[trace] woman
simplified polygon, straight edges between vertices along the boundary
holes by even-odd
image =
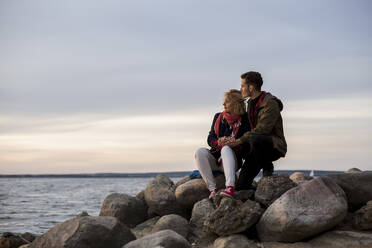
[[[212,171],[220,171],[224,172],[226,180],[226,189],[220,194],[230,197],[234,197],[235,177],[235,172],[241,167],[242,161],[242,156],[241,154],[243,147],[239,146],[231,148],[227,145],[232,136],[237,139],[250,129],[247,114],[246,116],[244,101],[239,90],[230,90],[224,94],[224,111],[220,113],[216,113],[208,136],[208,143],[211,149],[201,148],[197,150],[195,157],[197,166],[210,192],[209,198],[212,198],[217,193],[216,184],[213,176]]]

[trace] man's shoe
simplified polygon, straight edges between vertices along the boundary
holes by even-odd
[[[210,191],[209,199],[212,199],[217,193],[217,191],[215,190],[211,190],[213,191]]]
[[[272,164],[271,165],[265,168],[263,168],[263,177],[268,177],[273,175],[274,168]]]
[[[220,193],[222,196],[226,196],[232,198],[234,198],[234,187],[232,186],[227,186],[225,190],[224,190]]]

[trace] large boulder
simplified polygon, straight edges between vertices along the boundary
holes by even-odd
[[[259,247],[254,241],[250,240],[245,236],[240,234],[236,234],[228,236],[224,237],[221,237],[215,240],[213,248],[259,248]]]
[[[133,227],[145,221],[147,217],[147,207],[141,199],[125,194],[114,193],[107,196],[104,201],[102,205],[101,210],[99,216],[110,216],[118,218],[120,221],[129,227]]]
[[[258,183],[257,188],[255,194],[255,200],[260,203],[266,206],[267,207],[284,193],[288,190],[298,185],[291,180],[290,180],[289,176],[285,174],[280,174],[282,175],[275,175],[267,177],[262,177]]]
[[[340,223],[346,215],[347,211],[347,203],[345,194],[341,188],[332,180],[328,178],[317,178],[302,184],[286,192],[267,209],[256,226],[259,238],[264,241],[296,242],[330,229]]]
[[[208,197],[210,192],[209,191],[203,179],[195,179],[190,181],[189,181],[177,187],[175,194],[177,201],[184,207],[190,209],[192,209],[194,204],[199,201],[203,199]]]
[[[185,176],[175,183],[175,186],[176,188],[181,185],[191,180],[192,180],[188,174],[187,176]]]
[[[156,223],[160,218],[159,216],[155,217],[154,217],[142,223],[131,229],[132,233],[134,234],[137,239],[141,238],[152,233],[152,230],[154,226]]]
[[[291,174],[289,178],[298,185],[305,182],[310,180],[314,178],[310,176],[305,174],[306,173],[300,172],[295,172]]]
[[[37,238],[30,244],[30,248],[73,248],[77,247],[82,248],[105,248],[107,247],[118,248],[135,239],[135,237],[128,228],[115,217],[101,216],[96,217],[88,216],[83,217],[77,217],[56,225],[47,232]]]
[[[208,199],[204,199],[194,204],[190,221],[190,226],[192,235],[191,239],[194,243],[203,245],[207,245],[214,242],[214,241],[218,236],[204,228],[204,223],[208,216],[215,210],[214,206],[210,200]]]
[[[204,223],[208,230],[221,236],[225,236],[233,234],[242,232],[246,230],[253,225],[258,221],[263,212],[262,208],[260,207],[259,203],[249,200],[243,203],[239,200],[236,200],[228,197],[224,197],[221,201],[218,207],[209,215]]]
[[[369,201],[372,200],[372,172],[363,172],[359,173],[348,173],[332,174],[328,174],[327,177],[329,177],[336,181],[337,184],[343,189],[347,196],[348,203],[351,210],[356,210],[360,208],[364,205]]]
[[[145,198],[146,202],[149,207],[149,211],[161,216],[171,214],[176,214],[185,215],[183,210],[177,201],[175,194],[175,186],[173,182],[165,175],[157,175],[154,179],[149,182],[145,190]]]
[[[337,230],[325,233],[307,242],[314,248],[372,248],[372,232],[367,232],[345,231],[340,231]]]
[[[178,215],[172,214],[171,215],[167,215],[163,216],[157,221],[152,230],[153,233],[163,230],[168,230],[166,229],[172,230],[179,234],[185,238],[187,239],[188,235],[189,235],[190,229],[188,221],[184,218]]]
[[[177,248],[191,248],[191,246],[186,239],[177,233],[171,230],[163,230],[144,237],[131,242],[122,247],[125,248]]]
[[[367,204],[360,209],[354,213],[353,218],[353,226],[358,229],[361,230],[368,230],[372,229],[372,201],[368,201]]]

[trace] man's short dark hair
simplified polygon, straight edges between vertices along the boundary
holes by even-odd
[[[263,80],[260,73],[258,72],[253,71],[249,71],[241,75],[241,79],[245,79],[245,83],[249,85],[250,84],[252,84],[255,88],[255,89],[260,91],[263,84]]]

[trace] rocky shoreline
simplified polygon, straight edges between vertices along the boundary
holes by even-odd
[[[230,247],[244,248],[339,247],[372,247],[372,172],[362,172],[357,169],[351,169],[345,173],[324,175],[315,179],[299,172],[288,175],[282,174],[263,178],[256,184],[256,190],[237,191],[234,199],[217,195],[212,200],[208,199],[209,192],[202,179],[191,179],[187,176],[174,184],[167,175],[158,175],[148,183],[147,187],[135,197],[126,194],[116,193],[108,195],[102,204],[99,216],[90,216],[84,212],[73,218],[57,225],[41,236],[26,233],[19,235],[5,232],[0,239],[0,248],[48,248],[52,247],[59,248],[107,248],[178,247],[217,248]],[[216,178],[218,189],[224,189],[224,175],[220,175]]]

